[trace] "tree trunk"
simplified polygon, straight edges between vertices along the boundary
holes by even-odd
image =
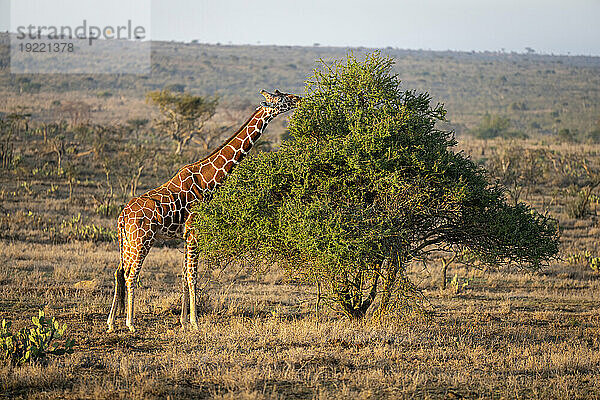
[[[447,287],[447,270],[449,265],[453,263],[456,259],[458,255],[457,253],[454,253],[452,257],[449,259],[442,258],[442,290],[445,290]]]
[[[131,184],[131,188],[130,195],[131,197],[135,197],[141,174],[145,166],[143,165],[138,168],[138,170],[136,174],[133,178]]]
[[[445,262],[445,260],[442,260],[442,290],[446,290],[447,286],[447,271],[448,263]]]
[[[351,294],[349,291],[344,294],[344,299],[340,303],[342,310],[347,317],[352,320],[360,320],[364,318],[368,310],[376,298],[379,275],[375,274],[371,281],[371,288],[368,296],[363,301],[362,296],[362,290],[356,289],[355,293]]]
[[[61,167],[62,155],[60,150],[56,150],[57,160],[57,174],[60,175]]]

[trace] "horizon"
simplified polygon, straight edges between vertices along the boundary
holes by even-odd
[[[184,41],[172,39],[150,39],[150,43],[170,43],[186,45],[201,45],[223,47],[254,47],[311,48],[334,49],[363,50],[385,51],[386,50],[414,52],[451,53],[474,54],[509,55],[532,56],[555,57],[563,57],[600,58],[600,54],[578,54],[548,53],[537,51],[528,51],[525,49],[522,51],[502,49],[498,50],[470,50],[448,49],[414,48],[406,48],[390,46],[380,47],[365,46],[359,45],[354,46],[350,45],[331,45],[316,43],[312,45],[298,44],[247,43],[241,43],[203,42],[195,39]],[[0,34],[18,35],[18,32],[0,31]],[[94,41],[102,41],[107,39],[99,38]]]
[[[302,3],[263,0],[260,7],[238,0],[210,1],[174,0],[168,3],[157,0],[130,0],[130,8],[115,0],[104,2],[101,10],[94,3],[71,0],[61,0],[55,12],[43,11],[43,7],[23,7],[24,0],[17,2],[12,1],[28,11],[17,15],[44,24],[76,23],[82,15],[93,17],[94,21],[107,24],[127,15],[137,17],[151,12],[151,31],[149,36],[152,41],[170,41],[188,43],[196,40],[200,43],[230,45],[266,45],[311,47],[316,44],[322,47],[418,50],[433,51],[482,52],[527,54],[534,50],[536,54],[574,56],[600,56],[600,25],[595,22],[600,12],[600,3],[592,0],[575,0],[567,7],[558,0],[520,2],[516,0],[490,1],[484,3],[474,0],[456,0],[450,4],[441,0],[425,0],[418,4],[373,0],[367,4],[356,0],[347,1],[333,0],[323,4],[310,0]],[[0,31],[11,31],[10,0],[0,0]]]

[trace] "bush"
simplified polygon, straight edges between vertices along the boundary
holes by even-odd
[[[567,192],[569,197],[566,204],[566,210],[567,214],[570,218],[581,219],[585,217],[590,213],[590,209],[591,191],[587,188],[582,189],[577,191],[571,187]]]
[[[521,132],[511,130],[511,121],[506,117],[496,115],[492,115],[487,113],[484,116],[482,121],[479,126],[471,131],[474,136],[483,139],[492,139],[497,137],[508,138],[527,138],[527,135]]]
[[[290,120],[289,131],[293,139],[284,143],[278,151],[258,154],[241,164],[210,202],[197,205],[195,228],[203,256],[214,262],[231,257],[251,257],[255,260],[281,264],[290,275],[316,285],[320,297],[350,318],[360,318],[371,312],[379,315],[417,304],[422,297],[406,274],[407,264],[440,250],[466,250],[481,263],[493,266],[514,263],[535,269],[558,252],[558,233],[555,221],[540,215],[525,205],[508,206],[503,199],[503,190],[497,186],[489,186],[484,171],[461,153],[452,152],[455,141],[452,134],[435,128],[436,122],[444,119],[445,111],[441,105],[431,106],[429,94],[401,90],[398,78],[390,73],[393,61],[374,53],[361,62],[349,55],[347,61],[317,69],[307,82],[306,95]]]
[[[85,224],[80,213],[78,215],[62,221],[58,231],[58,237],[68,242],[73,241],[109,242],[116,240],[117,234],[115,230],[109,229],[93,224]]]
[[[3,319],[0,329],[0,354],[3,360],[18,364],[46,359],[48,355],[62,355],[66,353],[72,353],[72,348],[74,344],[74,339],[61,340],[67,327],[65,323],[61,327],[54,317],[50,318],[45,316],[44,311],[39,310],[38,317],[32,317],[34,328],[24,328],[14,334],[10,331],[11,323]]]
[[[567,263],[571,264],[580,265],[586,266],[590,268],[594,271],[600,273],[600,257],[593,256],[589,251],[586,251],[582,253],[574,253],[569,255],[566,259]]]
[[[577,142],[577,137],[576,133],[567,128],[563,128],[558,131],[558,137],[561,141],[566,142]]]
[[[528,199],[530,188],[534,186],[541,180],[544,170],[544,165],[546,158],[544,151],[528,149],[517,145],[505,146],[495,149],[486,164],[487,169],[493,178],[494,178],[507,189],[506,192],[512,204],[518,204],[522,194],[525,194],[525,199]]]
[[[596,143],[600,142],[600,120],[599,118],[596,122],[594,127],[588,134],[589,139],[595,143]]]

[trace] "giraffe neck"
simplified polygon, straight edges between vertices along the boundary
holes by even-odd
[[[258,140],[268,123],[275,117],[260,106],[239,130],[219,148],[206,158],[194,164],[194,173],[202,174],[202,180],[206,185],[206,189],[212,190],[221,184],[228,174],[229,175],[235,166],[241,162]]]

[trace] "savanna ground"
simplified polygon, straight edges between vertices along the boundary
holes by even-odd
[[[253,106],[248,101],[260,87],[298,88],[317,58],[344,54],[342,50],[319,48],[248,48],[158,43],[152,79],[100,76],[29,78],[6,73],[7,64],[0,61],[0,117],[15,111],[32,113],[28,127],[18,121],[7,141],[12,150],[0,146],[3,163],[0,172],[0,317],[12,320],[14,329],[28,326],[39,308],[68,325],[67,336],[76,340],[73,354],[19,367],[0,364],[0,396],[14,398],[307,398],[600,398],[600,275],[590,267],[590,259],[600,256],[600,220],[597,215],[600,160],[598,113],[598,58],[397,51],[398,71],[410,86],[431,90],[436,100],[448,102],[450,122],[444,125],[459,132],[459,148],[490,169],[521,200],[558,219],[562,233],[561,258],[535,274],[516,269],[492,271],[452,263],[448,271],[448,289],[441,290],[440,260],[434,259],[411,266],[411,276],[428,300],[429,318],[418,314],[378,322],[350,323],[326,308],[315,314],[315,289],[290,282],[280,270],[263,271],[259,264],[233,265],[204,274],[199,332],[182,331],[179,324],[182,244],[164,243],[153,249],[145,262],[136,299],[136,334],[129,333],[120,317],[116,333],[106,334],[106,320],[113,292],[113,273],[118,263],[118,246],[113,239],[116,216],[135,185],[138,194],[165,181],[183,164],[204,155],[205,150],[194,144],[175,157],[172,144],[147,121],[135,129],[131,118],[153,118],[157,111],[143,102],[143,93],[177,82],[198,93],[221,91],[224,99],[216,115],[205,127],[214,148],[246,119]],[[529,135],[530,139],[475,140],[465,134],[487,113],[509,115],[511,128]],[[284,135],[287,120],[280,116],[268,129],[264,142],[276,147]],[[66,120],[58,130],[43,132],[44,123]],[[590,194],[582,213],[573,212],[586,192]]]
[[[429,300],[434,316],[428,319],[414,314],[400,320],[360,323],[347,321],[323,309],[317,318],[314,312],[314,289],[290,283],[280,271],[274,270],[257,274],[251,267],[238,266],[212,271],[201,301],[200,333],[181,331],[179,323],[181,248],[161,246],[152,250],[144,265],[137,300],[137,333],[128,333],[121,318],[118,331],[107,335],[105,322],[112,297],[113,273],[119,257],[116,243],[69,240],[60,229],[52,235],[43,219],[58,219],[89,208],[84,201],[70,203],[65,199],[21,193],[16,198],[2,197],[6,215],[3,220],[3,238],[0,244],[0,317],[11,319],[17,328],[27,325],[40,307],[68,324],[68,335],[76,340],[75,353],[50,359],[48,363],[12,367],[7,365],[0,367],[2,395],[9,397],[46,398],[165,398],[169,397],[280,398],[406,398],[600,398],[600,278],[586,263],[556,261],[538,273],[525,273],[519,270],[487,271],[452,265],[447,276],[457,276],[459,291],[450,283],[445,292],[440,289],[440,267],[434,260],[425,270],[422,264],[413,266],[411,274]],[[560,219],[563,240],[562,257],[586,251],[597,254],[599,228],[595,214],[578,219],[568,217],[560,200],[551,202],[549,191],[533,190],[528,202],[546,208]],[[470,141],[468,151],[477,153],[506,143]],[[18,188],[18,184],[3,179],[3,188]],[[582,151],[580,146],[559,146],[565,151]],[[111,218],[95,217],[98,224],[110,223]],[[30,192],[43,192],[39,181]]]

